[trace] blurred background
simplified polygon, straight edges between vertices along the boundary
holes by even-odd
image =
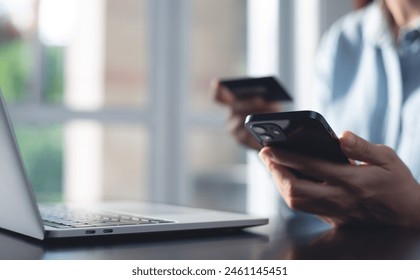
[[[295,106],[303,106],[310,101],[310,80],[314,55],[322,32],[337,18],[352,9],[352,0],[117,0],[0,0],[0,86],[7,101],[25,164],[39,202],[127,199],[155,201],[235,211],[246,212],[249,184],[248,159],[246,150],[235,143],[225,129],[226,110],[213,103],[209,90],[211,78],[276,75],[295,97]]]

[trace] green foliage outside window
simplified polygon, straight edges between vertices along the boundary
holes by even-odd
[[[19,143],[24,162],[38,201],[46,202],[60,201],[62,198],[63,170],[63,150],[62,127],[57,125],[45,127],[23,126],[19,124],[15,124],[16,135]],[[21,102],[25,102],[25,98],[31,94],[32,73],[35,59],[32,50],[32,46],[31,42],[18,39],[8,41],[4,41],[0,43],[0,87],[6,100],[9,104],[13,103],[17,105]],[[42,70],[43,81],[37,81],[43,86],[43,100],[52,103],[57,103],[62,100],[63,90],[63,66],[62,62],[63,52],[63,48],[45,48],[44,60],[41,67],[35,67]]]
[[[6,100],[12,102],[16,102],[22,100],[24,96],[28,86],[30,71],[32,67],[32,62],[33,60],[30,51],[30,45],[22,40],[3,41],[0,45],[0,87]]]
[[[16,135],[18,140],[25,166],[37,198],[39,202],[55,202],[62,200],[62,191],[63,165],[62,128],[59,126],[50,126],[46,128],[32,127],[25,127],[19,126],[16,130]]]

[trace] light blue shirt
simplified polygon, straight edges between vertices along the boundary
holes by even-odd
[[[349,14],[333,25],[323,38],[317,57],[315,91],[318,96],[316,108],[324,116],[338,134],[344,130],[349,130],[372,142],[385,144],[393,148],[408,166],[416,179],[420,181],[420,27],[402,31],[398,40],[394,39],[390,31],[382,9],[377,2],[366,8]]]

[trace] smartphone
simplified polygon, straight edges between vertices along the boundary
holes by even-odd
[[[243,99],[258,96],[264,97],[263,98],[268,101],[291,101],[292,99],[285,89],[278,81],[275,77],[269,76],[265,77],[256,77],[252,78],[248,77],[244,78],[226,79],[220,80],[220,84],[224,85],[226,87],[234,94],[237,99]]]
[[[247,129],[259,142],[263,146],[267,146],[276,147],[293,152],[331,161],[339,163],[349,163],[348,159],[341,150],[338,138],[322,115],[313,111],[294,111],[288,112],[248,115],[245,121],[245,125]]]

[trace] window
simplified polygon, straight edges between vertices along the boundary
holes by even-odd
[[[0,9],[9,20],[2,22],[0,37],[0,57],[3,62],[0,67],[0,84],[7,100],[28,173],[39,201],[90,201],[108,199],[142,199],[242,211],[245,203],[245,152],[227,134],[224,127],[225,111],[214,104],[209,93],[210,80],[214,77],[227,76],[242,76],[246,74],[246,0],[215,1],[113,0],[27,0],[11,1],[1,0]],[[9,36],[8,27],[12,28],[17,36]]]
[[[261,202],[255,195],[262,193],[258,188],[246,188],[248,175],[257,171],[247,172],[247,156],[244,149],[236,144],[225,130],[226,110],[214,104],[209,93],[209,86],[211,78],[276,74],[300,100],[306,100],[304,94],[307,88],[308,63],[312,58],[320,32],[332,19],[351,5],[344,0],[333,5],[327,1],[227,0],[222,1],[192,0],[169,1],[165,0],[13,0],[0,0],[0,84],[9,106],[27,170],[39,201],[90,201],[108,199],[149,200],[238,211],[245,210],[247,196],[261,208]],[[298,30],[311,30],[311,37]]]

